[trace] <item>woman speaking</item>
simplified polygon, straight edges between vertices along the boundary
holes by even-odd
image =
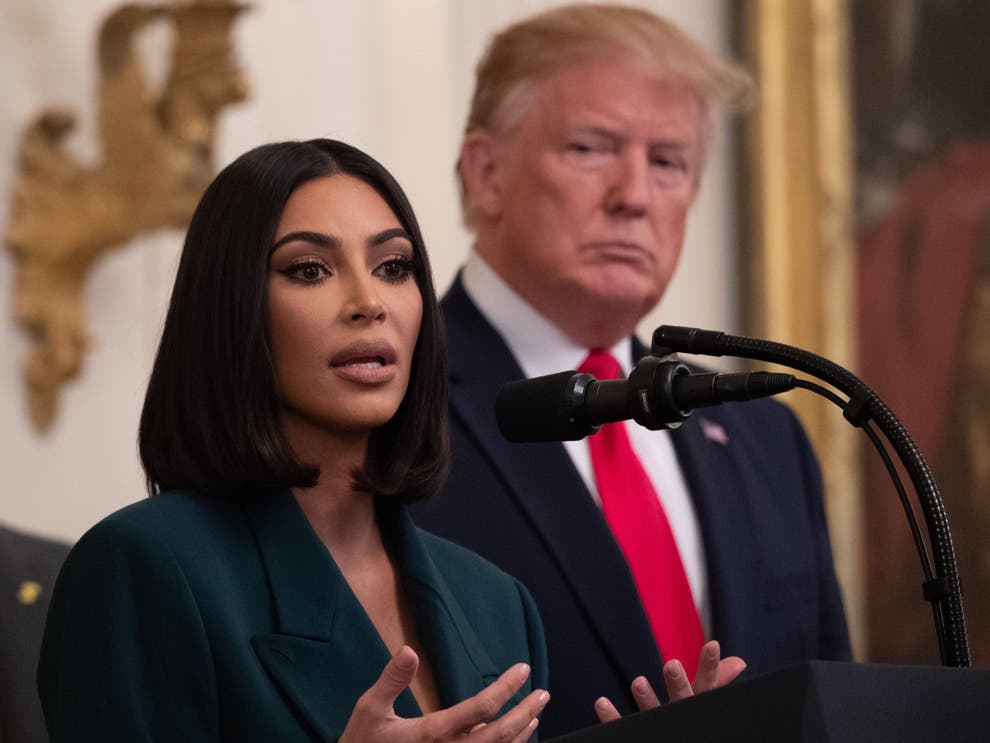
[[[531,598],[519,583],[473,554],[417,529],[402,505],[432,494],[447,469],[446,374],[437,307],[427,255],[412,209],[394,179],[371,157],[338,141],[316,140],[265,145],[245,154],[221,172],[205,193],[190,224],[140,423],[140,451],[152,497],[114,513],[88,531],[68,557],[53,595],[39,670],[39,689],[52,741],[296,741],[529,740],[547,698],[543,632]]]

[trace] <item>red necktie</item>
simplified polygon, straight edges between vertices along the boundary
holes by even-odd
[[[680,659],[689,678],[693,680],[704,639],[699,617],[674,537],[654,487],[633,450],[623,422],[603,424],[600,431],[588,438],[592,464],[604,515],[628,563],[661,654],[665,660]],[[608,352],[593,349],[579,369],[605,381],[623,376],[619,364]]]

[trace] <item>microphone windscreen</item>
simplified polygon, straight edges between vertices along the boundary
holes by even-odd
[[[501,388],[496,398],[495,413],[499,428],[505,438],[515,443],[546,441],[578,440],[594,432],[595,427],[586,423],[577,423],[573,419],[575,377],[580,376],[573,370],[550,375],[508,383]]]

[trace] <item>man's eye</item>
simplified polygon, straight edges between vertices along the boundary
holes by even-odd
[[[581,140],[575,140],[567,143],[565,150],[566,157],[579,167],[600,167],[606,165],[614,155],[615,149],[610,143]]]
[[[665,157],[656,157],[652,159],[651,164],[663,168],[668,168],[681,170],[685,169],[686,165],[682,160]]]
[[[571,141],[567,147],[569,151],[580,154],[605,154],[612,150],[611,146],[605,143],[601,143],[582,141]]]

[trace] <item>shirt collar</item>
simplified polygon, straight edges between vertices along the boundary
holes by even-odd
[[[502,337],[525,374],[529,378],[577,369],[587,355],[589,349],[575,343],[550,321],[529,304],[504,281],[484,260],[476,251],[472,250],[467,259],[461,277],[466,292],[484,316]],[[632,361],[631,338],[624,338],[609,350],[618,361],[625,375],[629,373]]]

